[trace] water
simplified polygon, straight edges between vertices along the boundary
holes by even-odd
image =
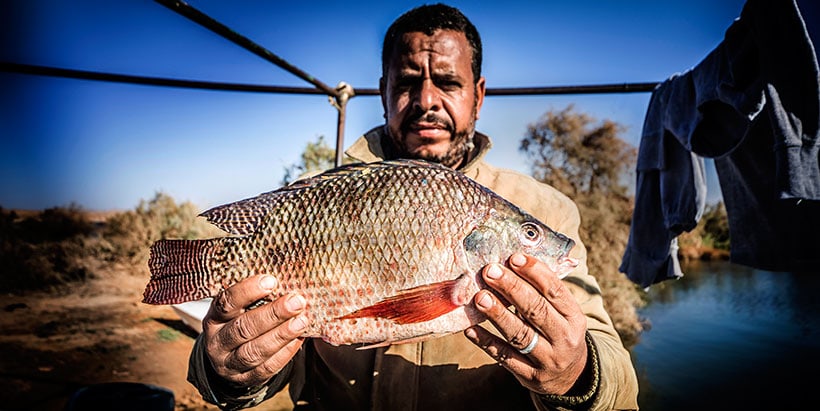
[[[632,350],[633,360],[639,375],[641,392],[638,400],[642,410],[786,410],[802,408],[814,403],[820,391],[820,298],[816,297],[820,289],[820,270],[815,274],[797,274],[762,271],[727,263],[701,263],[696,266],[686,268],[684,279],[653,285],[649,292],[650,302],[639,314],[651,323],[651,329],[643,333],[640,341]]]

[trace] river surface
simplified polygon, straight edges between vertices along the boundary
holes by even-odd
[[[799,274],[763,271],[724,262],[702,263],[684,268],[685,277],[654,285],[649,290],[650,303],[640,311],[640,315],[651,323],[651,329],[643,333],[632,354],[640,382],[639,404],[642,410],[761,410],[820,409],[820,283],[820,269],[815,274]]]

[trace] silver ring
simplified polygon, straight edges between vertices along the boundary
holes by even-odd
[[[535,332],[533,338],[526,348],[522,348],[524,349],[519,350],[520,353],[526,355],[531,353],[534,349],[538,341],[539,337],[539,336],[538,332]]]

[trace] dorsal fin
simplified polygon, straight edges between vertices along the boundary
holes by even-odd
[[[236,235],[245,235],[253,233],[268,213],[270,209],[263,203],[258,201],[259,197],[255,197],[223,205],[212,208],[200,214],[200,216],[205,217],[208,221],[226,232]]]

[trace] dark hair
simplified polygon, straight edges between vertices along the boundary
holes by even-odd
[[[462,12],[456,8],[439,3],[432,5],[424,5],[406,12],[393,22],[385,34],[382,51],[382,75],[386,74],[389,62],[397,42],[404,34],[414,32],[421,32],[431,36],[435,30],[452,30],[466,34],[466,38],[472,49],[472,71],[476,83],[481,75],[482,53],[482,46],[480,37],[476,28]]]

